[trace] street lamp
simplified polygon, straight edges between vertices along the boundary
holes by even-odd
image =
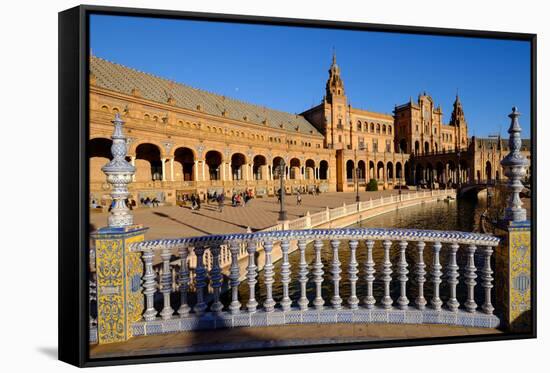
[[[285,188],[285,184],[283,175],[285,175],[285,163],[283,159],[281,159],[278,167],[279,167],[280,192],[280,196],[279,201],[280,202],[279,221],[286,221],[287,219],[287,214],[285,210],[284,209],[284,202],[285,194],[284,190]]]
[[[360,171],[359,167],[356,167],[355,173],[356,177],[356,203],[358,203],[360,202],[359,189],[359,181]]]

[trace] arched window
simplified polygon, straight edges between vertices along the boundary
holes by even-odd
[[[380,134],[381,128],[380,124],[378,123],[376,126],[376,133]]]
[[[357,131],[361,131],[362,130],[362,126],[361,121],[358,121],[357,124]]]

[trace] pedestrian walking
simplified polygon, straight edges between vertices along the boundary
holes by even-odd
[[[302,196],[300,192],[298,190],[297,195],[297,205],[300,206],[302,202]]]
[[[219,194],[217,198],[218,205],[218,209],[220,213],[223,212],[224,202],[225,198],[225,194],[223,192]]]

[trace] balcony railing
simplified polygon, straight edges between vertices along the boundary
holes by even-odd
[[[290,324],[346,322],[401,323],[427,323],[485,327],[496,327],[500,321],[493,313],[491,256],[500,239],[489,235],[451,231],[354,228],[350,229],[314,229],[294,231],[263,232],[148,241],[134,244],[132,250],[141,252],[145,269],[142,279],[145,309],[142,320],[133,324],[133,335],[146,335],[200,329]],[[289,259],[290,246],[297,246],[300,256],[298,268],[293,273]],[[277,275],[274,270],[273,253],[275,247],[282,252],[282,263]],[[227,278],[221,273],[221,256],[230,257],[231,265]],[[157,276],[153,268],[153,258],[157,253],[163,259],[162,272]],[[456,294],[460,281],[459,271],[467,291],[461,298]],[[306,246],[311,242],[314,256],[310,264],[306,259]],[[282,289],[277,297],[274,296],[274,278],[279,278]],[[258,251],[263,251],[263,273],[259,274]],[[190,255],[195,257],[195,276],[190,276]],[[457,263],[458,253],[467,260],[461,269]],[[246,284],[246,299],[241,298],[241,283]],[[476,299],[477,286],[482,287],[482,300]],[[244,254],[247,263],[245,269],[240,263],[239,257]],[[221,295],[224,288],[228,289],[229,298],[225,300]],[[349,259],[342,264],[339,258],[344,253]],[[374,288],[382,288],[382,294],[377,297]],[[309,283],[314,283],[312,294],[307,291]],[[414,285],[414,299],[408,299]],[[155,303],[157,293],[162,301]],[[442,250],[447,260],[442,263]],[[174,252],[178,253],[177,260],[172,257]],[[349,295],[344,300],[342,293]]]

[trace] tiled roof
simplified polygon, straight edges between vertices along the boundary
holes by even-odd
[[[260,125],[265,127],[264,121],[268,120],[266,125],[272,128],[282,129],[292,133],[299,133],[322,137],[318,130],[302,116],[272,109],[240,101],[175,82],[146,73],[93,56],[90,60],[90,72],[94,75],[96,86],[121,93],[129,94],[136,88],[144,99],[166,104],[171,96],[176,107],[196,111],[199,104],[202,112],[222,117],[225,109],[227,118],[243,121],[246,116],[246,122]]]

